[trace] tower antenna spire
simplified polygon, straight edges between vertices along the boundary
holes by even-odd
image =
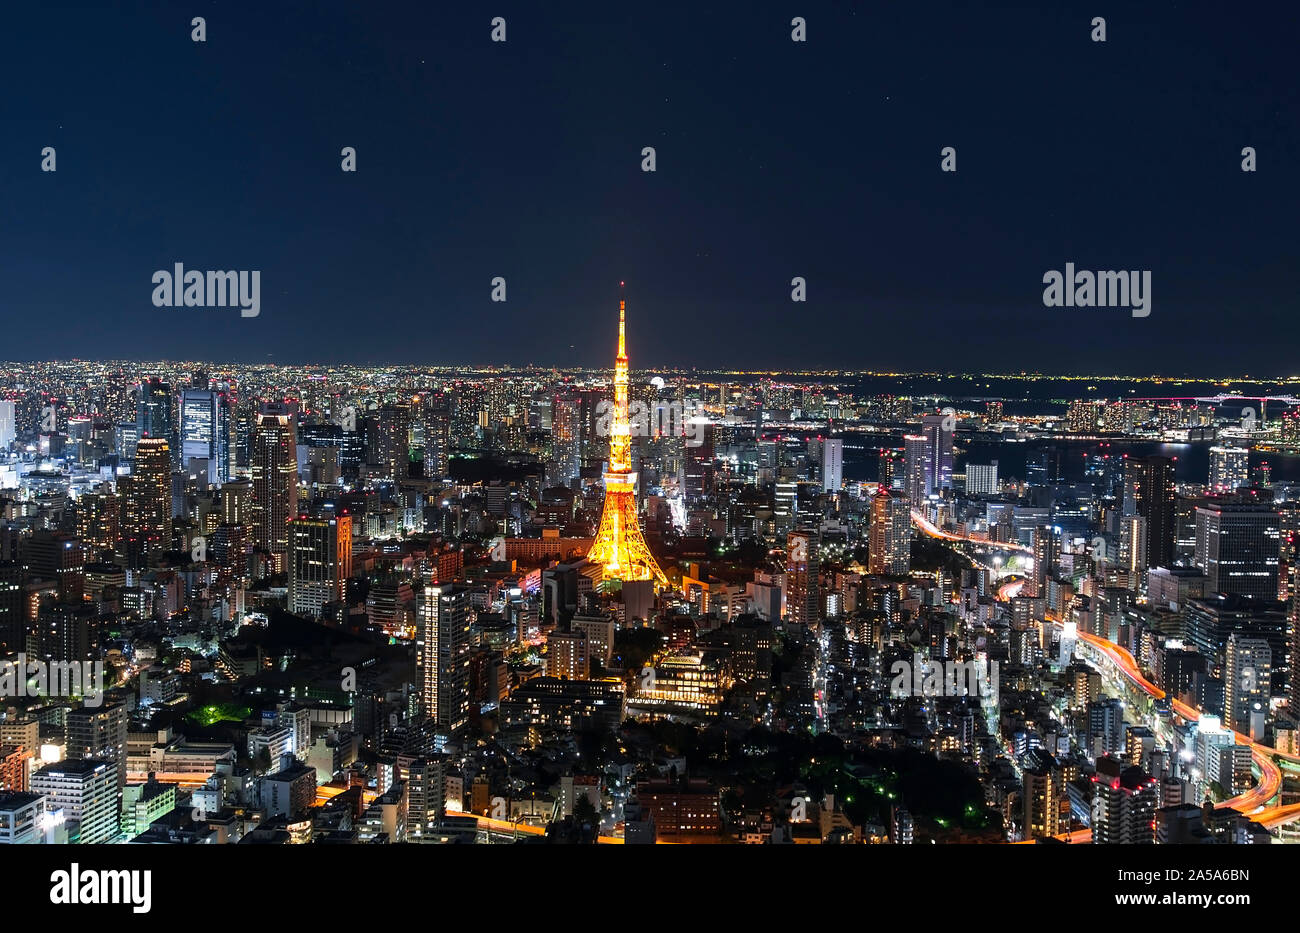
[[[624,282],[620,280],[620,298],[619,302],[620,306],[619,311],[620,315],[619,326],[618,358],[622,359],[626,357],[625,343],[625,313]]]

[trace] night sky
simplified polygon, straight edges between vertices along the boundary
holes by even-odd
[[[1298,72],[1300,5],[1105,2],[996,5],[961,3],[580,3],[196,2],[7,5],[0,26],[0,323],[0,359],[198,359],[293,362],[610,364],[620,280],[626,280],[632,365],[1285,375],[1300,373]],[[236,309],[154,308],[151,275],[180,261],[188,268],[262,270],[261,316],[243,320]],[[1081,269],[1152,270],[1152,314],[1136,320],[1124,309],[1044,308],[1042,275],[1069,262]],[[807,278],[808,302],[790,302],[791,277]],[[791,17],[807,18],[808,42],[791,42]],[[341,147],[357,148],[358,172],[341,172]],[[57,173],[40,172],[42,147],[57,148]],[[940,172],[942,147],[957,148],[957,173]],[[490,42],[491,18],[507,18],[507,42]],[[1259,171],[1241,172],[1242,147],[1257,148]],[[641,172],[642,147],[657,147],[657,173]],[[191,17],[206,17],[207,43],[191,42]],[[508,302],[492,303],[490,280],[507,278]],[[1091,19],[1106,16],[1107,42],[1090,41]]]

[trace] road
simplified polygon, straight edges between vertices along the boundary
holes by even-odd
[[[994,549],[1016,551],[1032,555],[1033,549],[1017,543],[1000,542],[949,533],[941,530],[922,515],[919,511],[913,510],[911,516],[913,523],[928,536],[942,540],[963,542]]]

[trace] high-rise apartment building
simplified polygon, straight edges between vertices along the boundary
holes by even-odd
[[[1209,490],[1214,493],[1232,493],[1240,487],[1249,485],[1249,452],[1247,448],[1231,446],[1216,446],[1210,448],[1210,454],[1208,484]]]
[[[1093,788],[1092,811],[1092,844],[1119,844],[1132,845],[1155,844],[1155,809],[1159,805],[1157,781],[1138,766],[1126,766],[1122,759],[1108,757],[1098,760]]]
[[[172,529],[171,490],[171,451],[167,439],[152,436],[141,438],[137,446],[134,470],[131,475],[119,481],[123,504],[123,513],[121,522],[122,548],[128,567],[142,570],[153,557],[170,549]]]
[[[462,732],[469,722],[469,680],[471,611],[469,590],[463,586],[430,584],[424,587],[420,613],[424,710],[439,730],[454,734]]]
[[[906,575],[910,570],[911,544],[912,536],[909,499],[903,495],[888,490],[882,486],[872,500],[869,522],[868,563],[869,573],[886,575]]]

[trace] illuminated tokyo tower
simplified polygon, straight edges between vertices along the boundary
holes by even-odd
[[[608,468],[604,474],[605,498],[599,529],[587,556],[590,561],[603,565],[603,575],[606,580],[634,581],[653,580],[659,585],[666,585],[666,578],[649,549],[640,529],[635,491],[637,476],[631,469],[629,408],[628,401],[628,360],[625,347],[625,301],[620,297],[618,350],[614,374],[614,403],[611,423]]]

